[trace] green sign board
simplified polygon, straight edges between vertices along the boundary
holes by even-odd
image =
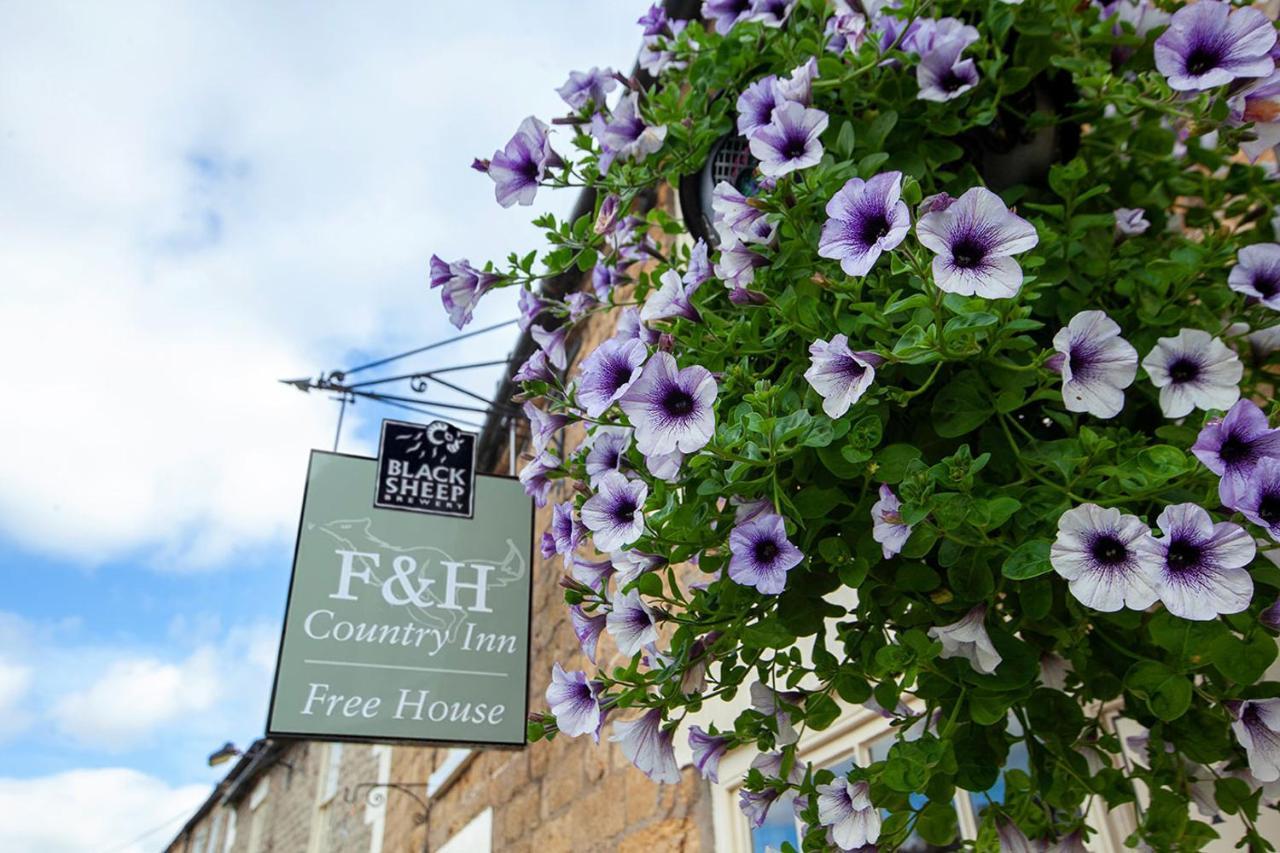
[[[512,745],[524,744],[528,680],[532,506],[517,480],[492,476],[475,476],[474,517],[466,518],[373,507],[378,460],[325,452],[312,452],[268,725],[268,735],[380,741],[422,741]]]

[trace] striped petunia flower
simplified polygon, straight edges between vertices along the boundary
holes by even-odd
[[[434,254],[430,260],[430,288],[441,288],[441,298],[451,323],[460,330],[471,321],[474,309],[480,298],[499,280],[500,276],[476,269],[465,259],[450,263],[442,260]]]
[[[1232,406],[1240,396],[1238,384],[1243,374],[1243,367],[1237,355],[1221,341],[1201,329],[1182,329],[1176,337],[1158,338],[1157,344],[1141,362],[1153,384],[1159,389],[1159,400],[1164,416],[1171,418],[1184,417],[1196,408],[1225,410]]]
[[[869,351],[853,351],[849,348],[846,336],[838,333],[830,341],[816,340],[809,347],[811,366],[804,372],[804,378],[823,399],[823,410],[831,419],[841,418],[864,394],[874,380],[876,367],[882,364],[885,359]]]
[[[934,203],[932,211],[921,216],[916,225],[917,238],[936,255],[931,266],[935,282],[942,291],[993,298],[1006,298],[1017,295],[1023,280],[1022,267],[1011,257],[1037,246],[1038,238],[1034,226],[1008,209],[998,195],[983,187],[972,187],[956,200],[939,209],[945,200]]]
[[[1280,542],[1280,459],[1268,457],[1260,460],[1240,487],[1231,506],[1252,522],[1264,528],[1273,539]]]
[[[600,704],[599,695],[603,685],[597,681],[589,680],[583,671],[566,672],[556,661],[553,665],[551,681],[545,692],[545,696],[559,731],[567,736],[574,737],[583,734],[590,734],[598,743],[600,730],[604,721],[605,714]]]
[[[817,787],[817,801],[819,822],[824,826],[830,827],[832,839],[841,850],[855,850],[868,845],[874,845],[880,833],[881,819],[879,811],[870,801],[870,789],[867,781],[850,782],[846,779],[837,778],[834,782]]]
[[[775,513],[764,513],[734,527],[729,536],[730,558],[728,569],[729,577],[738,584],[755,587],[759,592],[774,595],[781,593],[786,585],[788,572],[804,560],[804,554],[787,539],[784,519]]]
[[[1280,243],[1261,243],[1248,246],[1239,251],[1236,265],[1229,273],[1228,284],[1231,289],[1257,300],[1272,310],[1280,310]]]
[[[1173,15],[1168,28],[1156,41],[1154,51],[1156,67],[1166,78],[1171,88],[1178,91],[1200,91],[1225,85],[1239,78],[1265,77],[1275,69],[1275,63],[1270,54],[1277,41],[1273,23],[1259,10],[1251,8],[1233,8],[1231,3],[1220,0],[1201,0],[1182,7]]]
[[[622,397],[640,375],[642,367],[648,356],[648,350],[644,343],[634,338],[626,339],[615,337],[603,342],[582,361],[580,378],[577,389],[577,401],[589,417],[596,418],[603,414],[610,406]]]
[[[1280,780],[1280,698],[1270,698],[1225,703],[1235,716],[1232,728],[1240,744],[1246,750],[1250,772],[1260,782],[1272,782]]]
[[[643,600],[635,589],[616,595],[606,619],[606,629],[624,655],[631,656],[643,650],[645,646],[657,641],[656,619],[654,611]]]
[[[1161,560],[1150,531],[1136,516],[1124,514],[1117,508],[1104,508],[1094,504],[1084,504],[1063,513],[1058,522],[1058,535],[1050,550],[1050,562],[1055,571],[1068,581],[1069,592],[1085,606],[1104,612],[1114,612],[1124,608],[1144,610],[1157,600],[1155,579],[1161,567]]]
[[[787,100],[774,108],[772,122],[753,131],[749,137],[749,147],[752,154],[760,163],[759,168],[762,174],[771,177],[778,177],[815,165],[821,160],[824,150],[819,138],[830,122],[827,113]]]
[[[589,614],[579,605],[572,605],[570,609],[571,621],[574,632],[582,650],[592,664],[596,664],[596,655],[599,638],[605,628],[606,618],[604,614]]]
[[[702,777],[714,783],[719,783],[718,770],[720,760],[726,753],[732,741],[728,736],[707,733],[698,724],[690,727],[688,738],[694,766]]]
[[[965,658],[976,672],[987,674],[994,673],[1002,661],[1002,657],[992,643],[985,627],[986,605],[980,605],[970,610],[963,618],[951,624],[930,628],[927,635],[943,644],[942,658]]]
[[[686,453],[697,452],[709,442],[715,430],[714,405],[718,390],[715,380],[705,368],[695,365],[680,370],[673,356],[665,352],[658,352],[651,357],[636,380],[619,400],[619,404],[634,428],[637,447],[644,455],[665,454],[677,450]]]
[[[902,172],[891,171],[878,174],[865,181],[860,178],[852,178],[829,200],[825,208],[828,218],[822,229],[818,249],[819,256],[840,261],[842,270],[849,276],[865,276],[883,252],[892,250],[902,242],[911,226],[908,206],[901,199]]]
[[[674,754],[672,731],[664,730],[662,723],[662,711],[656,708],[648,711],[635,720],[615,722],[612,740],[619,743],[619,747],[626,758],[653,781],[666,784],[679,783],[680,773]]]
[[[1049,366],[1061,372],[1063,402],[1068,411],[1088,413],[1100,418],[1111,418],[1120,413],[1124,405],[1124,389],[1131,385],[1137,373],[1138,352],[1120,336],[1121,328],[1102,311],[1090,310],[1078,313],[1054,337],[1053,344],[1057,354],[1048,361]]]
[[[1241,526],[1228,522],[1214,523],[1207,511],[1192,502],[1165,507],[1156,523],[1165,536],[1154,539],[1155,552],[1161,564],[1154,576],[1155,591],[1169,612],[1183,619],[1202,621],[1211,620],[1222,614],[1240,613],[1249,606],[1254,590],[1252,578],[1246,568],[1254,559],[1256,547],[1251,536]]]
[[[547,168],[560,164],[560,159],[551,148],[546,124],[531,115],[523,121],[515,134],[501,150],[495,152],[485,171],[494,182],[496,199],[501,206],[510,207],[515,204],[526,205],[532,204]]]
[[[1280,429],[1272,429],[1264,412],[1251,400],[1241,399],[1234,404],[1223,418],[1209,421],[1201,430],[1190,451],[1208,468],[1220,476],[1219,496],[1224,505],[1232,506],[1258,462],[1265,458],[1280,458]]]
[[[648,495],[648,486],[641,480],[630,480],[619,472],[607,472],[599,478],[598,492],[585,501],[581,509],[582,523],[592,532],[594,544],[601,551],[616,550],[635,541],[643,534],[645,522],[643,512],[644,503]]]

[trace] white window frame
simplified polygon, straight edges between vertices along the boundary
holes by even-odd
[[[226,813],[226,820],[224,826],[224,831],[222,847],[222,853],[230,853],[235,843],[236,835],[237,809],[233,806],[223,806]]]
[[[341,774],[344,744],[338,741],[334,741],[327,744],[327,749],[324,755],[321,779],[321,788],[318,800],[318,804],[321,808],[331,802],[337,795]]]
[[[436,853],[491,853],[492,847],[493,808],[489,807],[481,812],[437,849]]]
[[[470,762],[474,756],[473,750],[465,748],[449,748],[441,764],[429,775],[427,782],[427,798],[434,797],[444,792],[458,777]]]

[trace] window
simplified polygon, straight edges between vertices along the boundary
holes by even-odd
[[[782,842],[789,842],[799,849],[800,825],[794,814],[791,795],[784,796],[774,803],[763,826],[753,829],[741,812],[738,803],[741,781],[756,753],[749,747],[725,756],[720,767],[721,784],[716,786],[713,804],[717,850],[721,853],[762,853],[768,848],[780,849]],[[800,757],[818,768],[825,768],[841,775],[854,765],[865,766],[886,758],[898,735],[879,714],[859,708],[847,708],[845,715],[831,730],[806,734],[800,742]],[[914,835],[899,849],[908,853],[940,853],[962,849],[964,840],[975,838],[983,814],[992,804],[1003,802],[1005,788],[1004,771],[1015,769],[1028,770],[1026,747],[1019,743],[1012,748],[998,780],[985,792],[958,791],[953,804],[956,814],[956,842],[943,848],[933,845]],[[1115,851],[1114,832],[1104,831],[1091,839],[1090,850]],[[1108,820],[1103,806],[1096,800],[1088,822],[1095,827],[1106,827]],[[913,804],[925,802],[924,795],[912,795]],[[1018,731],[1016,721],[1010,721],[1014,731]]]
[[[248,845],[248,853],[260,853],[263,847],[263,843],[268,817],[265,805],[270,787],[270,777],[263,777],[257,784],[251,793],[249,799],[249,806],[251,813],[251,824]]]
[[[448,750],[443,760],[437,768],[432,772],[427,781],[427,796],[432,797],[442,792],[453,782],[469,762],[472,756],[472,750],[464,748],[453,748]]]
[[[236,838],[236,828],[237,812],[234,806],[225,807],[226,815],[225,826],[222,849],[222,853],[230,853],[234,845]]]
[[[484,810],[439,848],[437,853],[491,853],[492,847],[492,808]]]

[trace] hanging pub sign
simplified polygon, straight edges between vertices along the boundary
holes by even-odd
[[[530,575],[533,516],[530,501],[514,478],[474,474],[474,435],[460,444],[458,431],[436,432],[443,452],[405,468],[389,464],[419,453],[398,427],[414,427],[425,447],[434,446],[429,427],[386,422],[380,459],[312,451],[267,728],[267,735],[367,741],[415,741],[519,746],[525,742],[529,649]],[[465,511],[438,513],[423,506],[379,505],[389,477],[399,477],[395,492],[402,495],[404,482],[428,483],[442,505],[465,505]],[[418,475],[424,465],[442,469]]]

